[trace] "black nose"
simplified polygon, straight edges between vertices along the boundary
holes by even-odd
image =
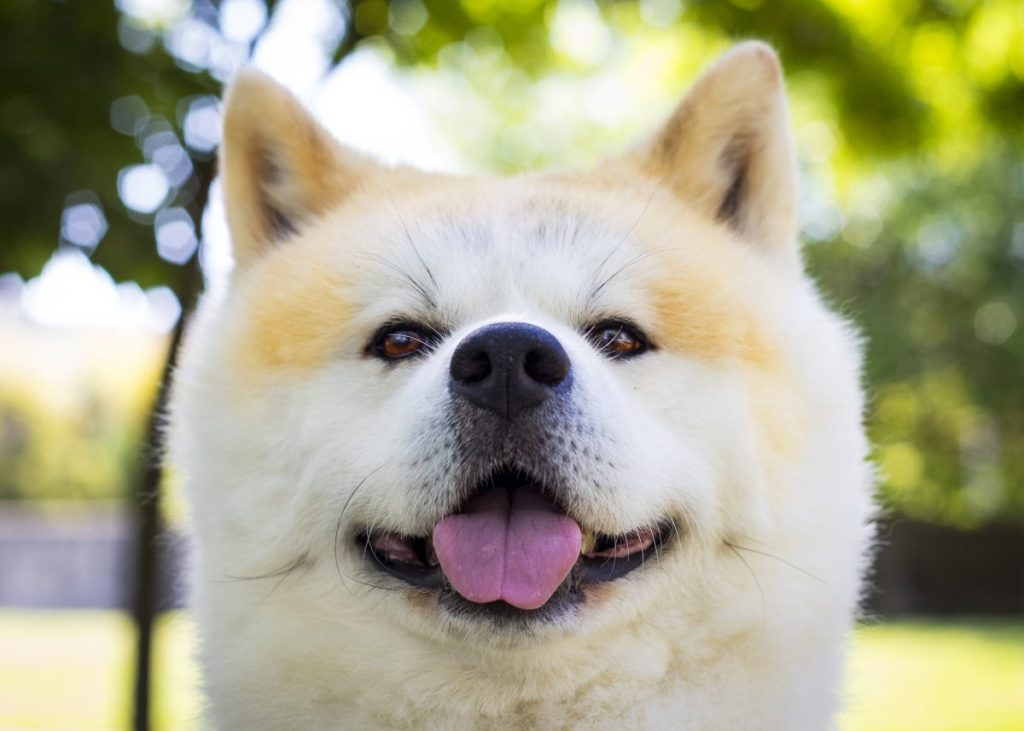
[[[568,356],[558,340],[546,330],[526,323],[504,322],[485,326],[468,335],[457,347],[450,363],[451,389],[474,404],[509,419],[544,402],[569,375],[570,363]]]

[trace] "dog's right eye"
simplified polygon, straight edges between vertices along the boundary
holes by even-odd
[[[380,357],[386,360],[401,360],[417,354],[429,346],[427,336],[421,331],[406,327],[402,327],[379,333],[375,340],[373,350]]]

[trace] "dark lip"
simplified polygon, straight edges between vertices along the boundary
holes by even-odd
[[[545,605],[536,610],[520,610],[501,601],[483,605],[471,603],[454,592],[436,561],[432,559],[429,536],[397,536],[411,545],[417,557],[415,562],[393,560],[375,549],[368,532],[360,532],[353,542],[363,553],[368,563],[375,569],[414,588],[439,592],[441,605],[450,613],[470,617],[483,618],[502,624],[530,619],[544,620],[562,616],[584,602],[586,587],[615,581],[645,566],[649,561],[658,564],[663,553],[671,544],[675,531],[673,522],[667,518],[656,523],[653,544],[628,555],[613,558],[581,555],[560,588]],[[470,492],[466,500],[480,490],[507,481],[530,479],[519,470],[499,469]],[[611,546],[633,535],[633,530],[614,536],[596,533],[596,547]]]
[[[648,559],[659,560],[661,552],[671,543],[672,529],[670,521],[662,521],[658,526],[653,544],[650,548],[622,557],[612,558],[580,556],[565,582],[582,585],[613,581],[645,565]],[[424,556],[420,556],[420,563],[415,564],[402,561],[395,561],[377,553],[365,532],[356,537],[356,545],[365,551],[365,555],[384,572],[411,585],[424,588],[441,588],[447,585],[440,567],[430,565]],[[598,533],[598,543],[604,542],[611,543],[621,540],[630,535],[630,531],[618,536],[606,536]],[[426,537],[407,538],[417,543],[427,543]]]

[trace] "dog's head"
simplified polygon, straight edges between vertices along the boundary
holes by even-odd
[[[856,362],[853,350],[813,363],[822,349],[848,347],[802,277],[796,241],[795,184],[781,73],[773,52],[751,42],[729,52],[701,79],[659,133],[640,146],[585,173],[529,176],[505,180],[449,177],[383,167],[335,143],[282,88],[256,73],[241,75],[227,99],[222,173],[236,266],[225,295],[205,303],[178,378],[176,454],[190,488],[207,579],[270,576],[294,605],[316,615],[379,616],[413,631],[528,641],[622,622],[669,598],[681,607],[689,594],[708,591],[723,564],[746,577],[731,543],[778,521],[794,455],[806,454],[817,432],[857,431],[855,364],[838,376],[831,362]]]

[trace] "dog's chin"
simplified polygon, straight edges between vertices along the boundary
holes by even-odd
[[[545,628],[552,629],[571,627],[591,593],[588,589],[616,581],[639,570],[658,570],[664,553],[671,549],[676,530],[673,519],[664,517],[614,536],[591,530],[579,521],[581,537],[579,554],[564,578],[545,601],[538,606],[523,608],[502,600],[474,601],[461,595],[447,575],[437,555],[431,535],[405,535],[398,533],[373,533],[366,529],[357,533],[354,542],[368,569],[416,591],[423,598],[427,598],[448,622],[458,626],[483,629],[505,635],[533,635]],[[484,489],[513,489],[524,482],[537,483],[518,472],[499,470],[475,487],[451,515],[458,515],[471,500]],[[543,485],[538,485],[563,515],[569,515],[557,504],[557,496]]]

